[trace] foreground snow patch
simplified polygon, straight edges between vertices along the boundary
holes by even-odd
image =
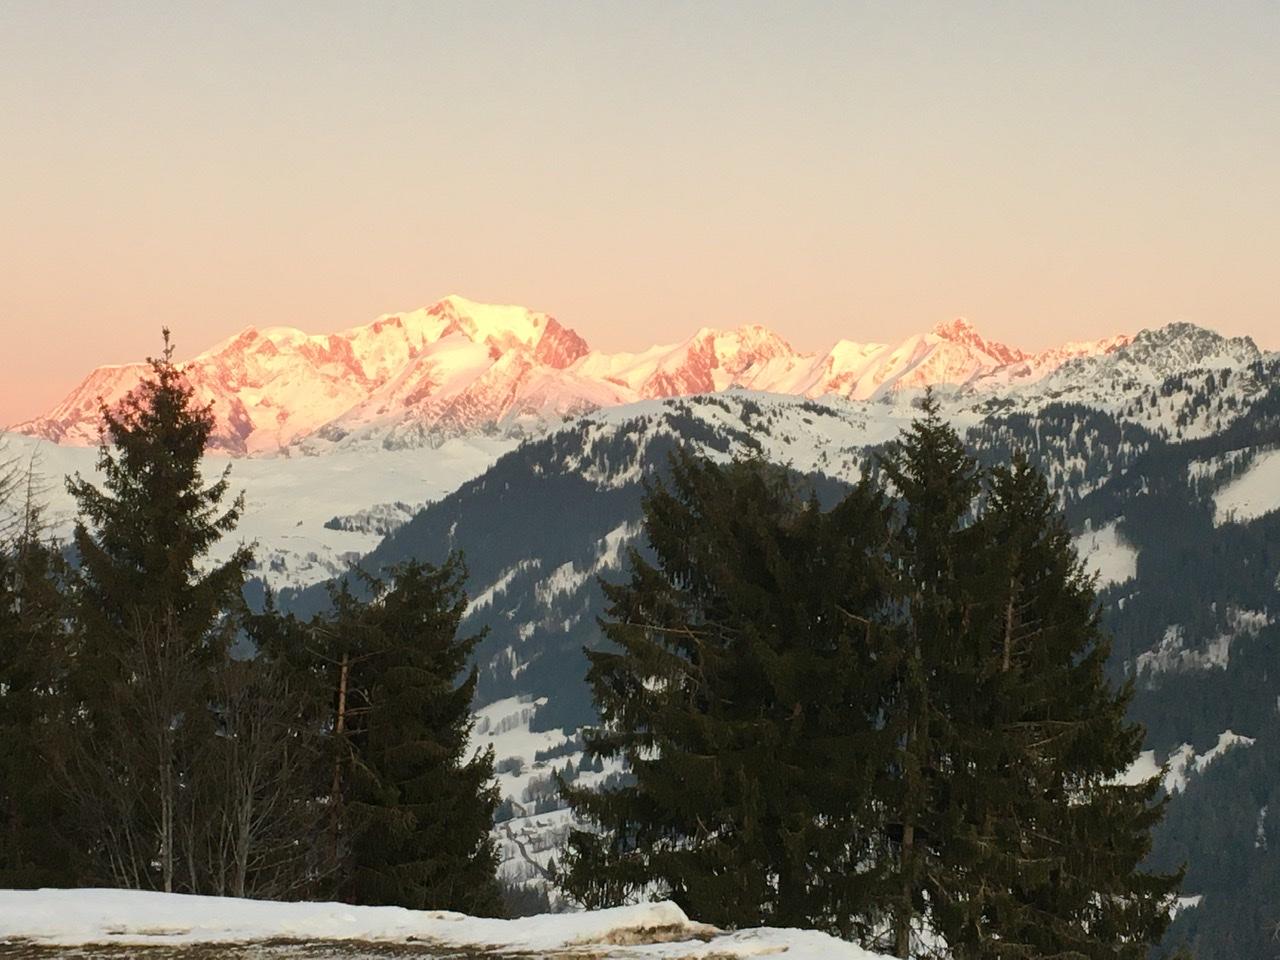
[[[760,929],[725,933],[692,921],[674,903],[666,902],[571,914],[548,915],[512,920],[481,919],[446,911],[415,911],[394,907],[363,907],[332,903],[283,903],[134,891],[89,889],[85,890],[0,891],[0,941],[29,941],[60,946],[107,944],[166,946],[275,940],[423,942],[453,947],[577,956],[611,957],[730,958],[785,954],[787,960],[875,960],[875,955],[815,931]]]

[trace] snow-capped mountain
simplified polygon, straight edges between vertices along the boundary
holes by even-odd
[[[1225,430],[1272,386],[1255,344],[1184,324],[1030,356],[983,339],[968,323],[953,321],[897,347],[840,343],[818,358],[800,354],[768,329],[704,330],[682,343],[632,355],[595,353],[553,318],[516,308],[480,308],[452,297],[424,311],[381,318],[368,326],[319,338],[280,328],[239,334],[188,363],[189,376],[218,412],[220,439],[205,468],[213,476],[239,455],[232,481],[248,493],[240,534],[256,544],[260,575],[275,587],[302,587],[340,574],[425,503],[438,500],[515,448],[522,434],[555,435],[558,418],[580,413],[586,429],[610,434],[674,401],[713,416],[749,397],[763,431],[756,439],[766,456],[829,473],[864,448],[889,438],[913,413],[910,402],[921,385],[944,381],[947,415],[966,429],[1011,413],[1038,416],[1050,404],[1083,403],[1162,438],[1208,437]],[[68,535],[74,508],[58,478],[67,472],[95,476],[96,402],[88,398],[98,392],[110,403],[136,384],[143,365],[100,368],[50,416],[22,425],[26,434],[0,438],[9,455],[35,457],[49,478],[46,517],[56,535]],[[1046,460],[1047,470],[1081,472],[1074,489],[1082,493],[1106,479],[1088,462]],[[577,466],[588,477],[607,469],[579,448]],[[242,456],[282,448],[325,456]],[[482,431],[467,427],[502,419],[509,429]],[[814,410],[837,410],[840,417],[816,416]],[[684,401],[666,395],[700,390]]]
[[[344,423],[364,423],[420,417],[425,424],[461,422],[478,425],[508,412],[533,371],[559,371],[587,352],[586,343],[551,317],[517,307],[484,306],[451,296],[430,307],[403,314],[382,316],[369,324],[333,334],[311,335],[290,327],[249,328],[182,364],[201,401],[212,404],[217,419],[214,448],[233,455],[277,452],[327,426],[340,434]],[[97,443],[99,402],[115,403],[137,384],[147,364],[139,363],[96,369],[52,411],[14,429],[63,443]]]
[[[1137,392],[1162,383],[1170,378],[1199,371],[1239,370],[1261,359],[1262,353],[1250,337],[1229,338],[1189,323],[1179,321],[1159,328],[1144,330],[1122,342],[1101,341],[1063,346],[1061,356],[1053,358],[1039,374],[1018,378],[1016,364],[985,377],[984,388],[994,394],[1020,393],[1026,400],[1041,402],[1061,398],[1113,408],[1130,400]]]
[[[899,391],[940,385],[982,392],[1038,382],[1074,358],[1108,356],[1130,343],[1126,335],[1089,343],[1072,343],[1034,355],[984,338],[964,319],[951,320],[895,345],[841,340],[819,355],[799,352],[778,334],[758,324],[726,329],[703,328],[686,340],[633,353],[593,352],[583,338],[550,315],[515,306],[487,305],[452,295],[425,309],[380,317],[366,325],[331,334],[311,335],[290,327],[249,328],[183,364],[201,402],[211,403],[217,419],[214,447],[233,456],[271,454],[292,448],[309,453],[371,443],[392,448],[435,444],[446,438],[484,433],[523,437],[576,414],[646,399],[722,391],[731,386],[792,395],[874,400]],[[100,402],[115,403],[137,384],[145,363],[97,368],[51,411],[13,429],[60,443],[93,444],[98,440]]]

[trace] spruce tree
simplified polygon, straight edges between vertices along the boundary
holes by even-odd
[[[1180,878],[1141,872],[1163,805],[1154,803],[1158,780],[1127,787],[1116,782],[1140,750],[1142,730],[1124,719],[1131,690],[1111,690],[1103,673],[1110,646],[1099,628],[1095,597],[1047,484],[1022,458],[984,478],[929,395],[922,416],[884,456],[881,466],[901,504],[895,543],[899,628],[886,634],[899,668],[885,711],[898,736],[900,757],[882,781],[889,808],[902,810],[902,826],[890,819],[889,828],[898,840],[898,870],[885,897],[893,916],[893,952],[911,956],[914,934],[925,933],[959,957],[1142,957],[1166,927],[1169,899]]]
[[[898,505],[892,540],[891,590],[898,610],[892,627],[881,634],[882,655],[893,664],[893,677],[883,692],[886,729],[897,745],[897,757],[877,783],[887,819],[886,828],[894,842],[892,876],[881,900],[890,914],[894,955],[909,957],[914,932],[928,930],[930,917],[953,898],[955,879],[945,874],[946,846],[955,829],[959,808],[950,798],[958,783],[975,774],[962,742],[964,718],[974,699],[974,674],[963,652],[972,627],[975,588],[977,535],[973,525],[974,500],[980,485],[978,466],[940,413],[940,404],[930,391],[923,400],[922,413],[881,456],[878,465]]]
[[[67,571],[60,555],[41,539],[42,526],[32,487],[33,471],[28,470],[27,481],[6,489],[0,481],[0,512],[13,518],[0,541],[0,887],[71,886],[78,882],[78,860],[72,841],[67,805],[50,772],[49,755],[61,746],[56,741],[62,730],[63,700],[60,695],[67,657],[66,605],[62,586]]]
[[[863,485],[832,515],[798,494],[783,470],[752,461],[723,467],[680,454],[672,462],[670,487],[651,487],[643,505],[652,562],[632,550],[628,582],[603,585],[610,604],[604,630],[612,646],[589,654],[591,684],[603,725],[586,735],[586,754],[624,760],[632,781],[600,791],[565,786],[565,794],[587,827],[572,832],[561,878],[567,892],[590,907],[651,895],[669,896],[694,916],[722,925],[812,925],[850,936],[865,932],[861,925],[878,878],[873,868],[872,782],[889,745],[877,727],[875,689],[881,668],[866,640],[881,594],[885,517],[879,498]]]
[[[1139,869],[1150,851],[1152,829],[1162,816],[1164,803],[1154,803],[1159,777],[1132,786],[1118,782],[1141,748],[1142,730],[1124,718],[1133,687],[1112,690],[1103,673],[1111,645],[1100,628],[1093,586],[1073,548],[1069,531],[1043,478],[1019,455],[1011,465],[992,470],[979,529],[983,582],[971,632],[974,691],[963,737],[972,775],[957,782],[954,801],[964,809],[964,820],[952,829],[947,851],[948,873],[958,881],[936,919],[956,957],[1144,957],[1169,924],[1168,905],[1181,876],[1150,874]]]
[[[322,631],[331,640],[326,659],[336,677],[334,803],[343,807],[339,856],[343,858],[341,896],[355,903],[394,904],[419,909],[450,909],[491,916],[502,910],[496,877],[497,855],[490,833],[500,794],[493,779],[493,749],[468,755],[472,700],[478,675],[474,667],[465,673],[467,660],[481,635],[459,636],[458,628],[466,607],[462,558],[455,556],[439,567],[411,561],[392,570],[389,581],[367,578],[372,601],[360,601],[346,585],[334,594],[335,612]]]
[[[228,470],[212,483],[204,484],[201,462],[214,422],[210,408],[197,406],[192,389],[173,360],[168,331],[164,330],[164,350],[140,384],[115,407],[102,406],[103,439],[97,466],[104,476],[102,489],[77,475],[67,482],[80,510],[73,537],[78,560],[75,613],[77,633],[71,692],[76,698],[76,752],[67,762],[68,786],[78,794],[103,877],[123,886],[175,889],[180,869],[194,870],[178,850],[185,827],[197,812],[183,805],[189,798],[190,766],[203,738],[213,736],[209,681],[232,636],[250,552],[242,546],[221,563],[210,562],[210,550],[238,523],[243,498],[224,504],[229,488]]]
[[[1143,872],[1152,829],[1162,815],[1157,779],[1129,787],[1118,782],[1137,756],[1142,731],[1124,718],[1132,688],[1111,689],[1103,673],[1110,647],[1099,626],[1096,599],[1047,484],[1022,460],[984,475],[928,394],[921,417],[881,456],[877,471],[889,498],[864,481],[829,515],[797,497],[758,463],[722,467],[681,457],[674,466],[671,489],[656,488],[645,499],[645,520],[653,561],[632,552],[628,582],[604,587],[611,606],[603,629],[612,646],[592,654],[589,675],[602,723],[586,737],[588,755],[619,757],[630,766],[631,782],[599,791],[565,788],[585,828],[572,832],[563,882],[570,894],[593,906],[660,894],[721,925],[792,923],[824,927],[904,957],[942,950],[956,957],[1140,957],[1160,938],[1179,877]],[[810,886],[786,888],[802,863],[809,870]]]

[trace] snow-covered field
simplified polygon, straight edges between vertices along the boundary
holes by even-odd
[[[1103,588],[1136,578],[1138,552],[1122,538],[1117,529],[1118,523],[1114,521],[1094,530],[1088,530],[1075,538],[1075,547],[1090,573],[1097,574],[1099,587]]]
[[[373,549],[383,537],[372,520],[407,520],[424,502],[442,499],[466,481],[476,477],[517,444],[513,439],[473,437],[448,440],[439,446],[376,451],[339,449],[317,456],[238,458],[214,455],[204,458],[205,479],[214,480],[230,465],[231,492],[246,492],[245,512],[235,534],[215,548],[218,557],[229,553],[241,541],[256,543],[260,572],[275,587],[312,584],[344,573],[350,562]],[[58,445],[22,434],[0,434],[0,462],[13,458],[24,465],[31,460],[41,481],[41,499],[47,506],[46,519],[54,536],[69,537],[76,506],[64,487],[64,477],[77,472],[99,483],[96,448]],[[399,503],[410,509],[377,509],[375,518],[358,516],[372,508]],[[344,530],[324,526],[335,518],[348,519]]]
[[[209,944],[285,941],[350,945],[351,950],[326,952],[326,956],[358,956],[360,943],[417,945],[444,953],[462,949],[495,957],[511,955],[557,958],[715,958],[719,960],[782,955],[788,960],[875,960],[876,955],[815,931],[756,929],[728,933],[691,921],[674,903],[656,903],[567,915],[548,915],[512,920],[481,919],[445,911],[413,911],[395,907],[359,907],[333,903],[282,903],[118,890],[41,890],[37,891],[0,891],[0,946],[7,942],[68,948],[89,945],[170,948],[165,956],[182,956],[181,948]],[[300,945],[298,955],[311,955]]]
[[[1280,450],[1271,450],[1257,455],[1253,463],[1245,472],[1228,483],[1214,495],[1215,524],[1250,521],[1280,508]]]
[[[568,764],[577,769],[584,757],[580,741],[571,739],[575,731],[558,730],[531,731],[531,723],[539,708],[546,705],[546,697],[531,701],[515,697],[500,700],[478,709],[471,739],[473,750],[493,746],[497,765],[497,782],[503,798],[511,803],[513,816],[496,824],[493,833],[500,855],[500,876],[508,883],[547,890],[546,876],[552,861],[559,853],[571,824],[572,813],[566,809],[537,811],[539,801],[557,794],[552,776]],[[577,784],[595,787],[622,769],[617,761],[609,760],[601,771],[579,772]],[[539,752],[555,756],[538,758]]]

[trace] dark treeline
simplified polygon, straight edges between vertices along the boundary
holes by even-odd
[[[173,364],[167,347],[139,388],[117,407],[103,408],[102,487],[78,476],[67,481],[79,507],[72,550],[44,540],[36,493],[16,464],[0,475],[0,505],[6,518],[0,549],[0,886],[110,886],[263,898],[339,898],[349,902],[498,913],[501,906],[490,827],[497,800],[491,752],[469,755],[467,744],[475,674],[464,669],[477,638],[457,635],[465,604],[462,562],[401,565],[360,592],[335,591],[331,611],[304,622],[267,606],[252,613],[242,599],[251,550],[243,545],[215,564],[210,550],[233,533],[242,508],[226,473],[207,483],[199,468],[213,423]]]
[[[1164,813],[1157,780],[1119,782],[1140,751],[1142,729],[1124,718],[1132,687],[1111,688],[1104,673],[1110,643],[1099,627],[1096,598],[1048,484],[1025,460],[981,470],[929,399],[921,419],[881,456],[875,470],[830,510],[780,468],[753,461],[723,465],[677,456],[669,484],[650,487],[644,506],[649,553],[631,552],[627,581],[606,586],[608,648],[590,653],[589,680],[602,722],[585,737],[587,757],[621,759],[632,776],[603,790],[562,785],[584,826],[573,832],[559,872],[566,891],[592,907],[657,896],[672,897],[692,915],[719,924],[818,927],[898,956],[1143,958],[1165,930],[1179,875],[1145,871],[1153,827]]]

